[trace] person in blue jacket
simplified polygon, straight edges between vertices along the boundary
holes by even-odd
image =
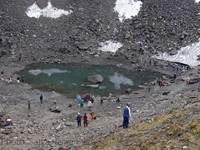
[[[82,117],[79,112],[76,119],[77,120],[78,128],[79,126],[80,128],[81,124]]]
[[[123,127],[124,129],[128,128],[129,120],[129,119],[131,116],[131,114],[129,105],[128,103],[124,109],[123,116]]]

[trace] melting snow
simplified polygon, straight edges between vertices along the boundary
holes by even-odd
[[[55,69],[48,69],[40,70],[42,69],[38,69],[34,70],[29,70],[28,72],[31,74],[36,76],[42,73],[47,74],[49,76],[53,75],[51,74],[60,73],[67,73],[68,72],[69,74],[69,71],[65,70]]]
[[[41,9],[40,9],[36,3],[36,1],[32,6],[28,7],[26,13],[28,17],[32,17],[39,18],[41,16],[49,18],[58,18],[64,15],[68,15],[73,11],[68,11],[56,8],[52,6],[51,2],[48,2],[48,4],[45,8]]]
[[[120,74],[116,73],[113,73],[115,74],[109,77],[109,78],[112,83],[114,83],[116,89],[120,89],[120,84],[133,85],[133,81],[131,79],[127,78]]]
[[[101,42],[100,45],[99,51],[100,50],[105,52],[108,51],[115,53],[121,46],[122,48],[122,44],[120,42],[116,42],[109,40],[105,42]]]
[[[118,11],[118,16],[120,21],[122,22],[125,19],[131,18],[133,15],[133,17],[137,15],[138,15],[139,12],[142,5],[142,2],[141,1],[133,0],[117,0],[116,3],[116,5],[114,9],[117,13]]]
[[[181,48],[176,55],[170,55],[166,53],[161,53],[157,56],[152,56],[155,58],[168,61],[174,62],[178,62],[189,65],[191,67],[195,67],[199,65],[200,65],[200,61],[197,60],[198,57],[196,56],[200,55],[200,42],[196,42],[198,43],[194,43],[188,46]]]

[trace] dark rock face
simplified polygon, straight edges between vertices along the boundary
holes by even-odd
[[[34,57],[33,59],[48,56],[53,54],[56,57],[64,56],[68,55],[76,57],[77,55],[97,50],[99,42],[107,40],[116,40],[120,42],[124,45],[113,57],[109,57],[109,59],[122,60],[118,58],[124,58],[125,61],[130,62],[138,62],[141,55],[145,55],[145,53],[152,55],[159,51],[171,52],[173,55],[180,48],[196,41],[200,38],[200,20],[198,14],[200,9],[200,5],[191,0],[142,0],[143,4],[138,16],[126,20],[122,23],[119,21],[117,12],[113,12],[116,0],[111,0],[89,1],[85,0],[81,1],[77,0],[70,0],[66,1],[62,0],[51,0],[52,5],[58,8],[73,11],[69,16],[65,16],[55,19],[40,17],[39,19],[33,18],[29,18],[25,13],[27,8],[35,2],[34,0],[20,0],[22,1],[10,0],[9,2],[5,0],[1,0],[0,3],[1,6],[0,11],[0,48],[2,47],[13,52],[7,54],[16,54],[21,53],[29,58]],[[47,0],[40,1],[36,1],[41,9],[47,6]],[[8,52],[3,50],[1,57]]]

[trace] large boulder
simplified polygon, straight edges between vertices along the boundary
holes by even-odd
[[[103,82],[104,78],[100,75],[91,75],[93,76],[88,76],[87,79],[89,82],[95,83],[99,83]]]

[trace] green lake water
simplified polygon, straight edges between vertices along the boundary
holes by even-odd
[[[133,71],[122,69],[116,67],[110,66],[100,66],[84,65],[78,64],[80,65],[68,64],[37,64],[26,67],[28,68],[21,70],[19,74],[25,76],[25,82],[30,84],[35,88],[49,91],[56,91],[67,95],[70,97],[74,97],[78,94],[87,93],[92,93],[96,95],[107,96],[110,92],[114,94],[124,94],[125,89],[130,88],[131,90],[135,90],[139,88],[138,85],[143,85],[148,82],[155,80],[157,77],[161,77],[163,75],[155,72],[145,71]],[[93,84],[87,81],[87,76],[95,75],[100,74],[104,79],[102,83],[100,83],[98,88],[93,88],[84,86],[87,84]]]

